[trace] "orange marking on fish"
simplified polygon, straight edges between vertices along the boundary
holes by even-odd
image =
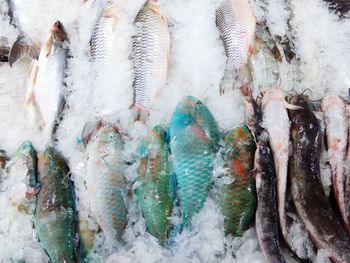
[[[209,141],[204,131],[197,125],[193,125],[191,126],[193,130],[195,133],[196,134],[198,135],[200,139],[204,141],[205,143],[209,143]]]
[[[139,170],[140,178],[143,179],[144,179],[144,178],[146,174],[147,161],[146,158],[144,158],[140,160]]]
[[[243,160],[237,159],[232,162],[232,167],[236,174],[240,175],[241,176],[245,176],[247,172],[246,168],[244,164],[245,163],[241,161]]]

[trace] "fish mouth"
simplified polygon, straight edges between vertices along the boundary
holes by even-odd
[[[64,28],[63,24],[58,20],[52,25],[51,32],[54,38],[62,42],[66,40],[67,39],[67,35]]]
[[[114,2],[112,0],[108,0],[106,3],[102,13],[103,18],[104,17],[108,17],[108,18],[116,16],[118,12],[118,9]]]

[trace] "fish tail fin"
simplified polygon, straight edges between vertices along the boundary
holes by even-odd
[[[9,62],[10,68],[17,61],[22,59],[23,57],[28,56],[32,58],[37,59],[39,55],[40,49],[39,44],[34,41],[23,35],[19,35],[17,39],[10,49],[9,58]]]
[[[233,69],[231,69],[227,64],[226,66],[223,78],[221,79],[219,91],[220,93],[220,95],[224,95],[224,94],[228,89],[233,88],[234,78]]]
[[[149,111],[141,108],[134,104],[130,107],[132,109],[133,113],[133,118],[135,122],[138,121],[145,122],[149,116]]]

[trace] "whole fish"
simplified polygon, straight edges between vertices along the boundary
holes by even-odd
[[[32,115],[37,122],[44,135],[51,135],[54,131],[55,126],[59,117],[59,114],[63,105],[63,97],[62,93],[64,72],[66,66],[67,50],[64,43],[67,39],[67,36],[63,26],[58,20],[52,26],[51,31],[42,48],[38,60],[33,61],[29,79],[27,92],[25,102]]]
[[[238,74],[241,69],[246,69],[248,58],[253,49],[255,29],[256,25],[256,18],[248,0],[224,0],[216,11],[216,20],[225,48],[227,59],[225,73],[220,85],[220,92],[223,93],[227,82],[233,83],[233,78],[237,78],[236,74]],[[247,76],[237,76],[245,82],[247,81]]]
[[[255,222],[256,231],[259,245],[267,261],[268,262],[279,263],[286,262],[281,252],[278,230],[278,222],[277,215],[275,183],[276,183],[276,175],[273,156],[270,148],[266,139],[261,139],[258,144],[255,155],[255,176],[257,196],[257,208]]]
[[[90,53],[92,62],[100,66],[104,66],[110,64],[110,59],[116,51],[116,46],[115,39],[116,29],[118,25],[118,11],[116,5],[111,1],[107,1],[105,6],[102,11],[101,17],[97,21],[94,27],[90,43]]]
[[[124,199],[126,195],[126,182],[124,176],[124,171],[125,167],[123,159],[123,143],[121,135],[110,125],[107,125],[98,129],[96,135],[88,145],[88,149],[89,157],[87,165],[87,170],[86,185],[89,192],[93,197],[94,202],[91,206],[96,220],[107,238],[111,240],[116,240],[120,238],[127,224],[127,210]]]
[[[298,257],[302,258],[304,256],[298,254],[289,234],[290,231],[287,218],[286,211],[287,180],[288,176],[289,147],[290,141],[290,123],[287,108],[296,110],[299,108],[293,105],[288,105],[283,96],[281,89],[277,88],[272,88],[264,93],[262,101],[263,121],[262,126],[265,128],[269,135],[270,144],[273,154],[277,178],[277,203],[279,223],[283,237],[292,251],[296,253]]]
[[[289,98],[289,103],[301,107],[299,110],[290,110],[289,114],[291,121],[291,136],[293,153],[290,162],[290,182],[292,199],[297,212],[304,223],[307,231],[315,246],[319,249],[323,249],[330,254],[331,259],[335,262],[350,262],[350,244],[349,239],[340,222],[333,212],[324,191],[320,177],[320,161],[321,143],[322,137],[320,124],[313,112],[314,108],[305,95],[296,95]]]
[[[140,118],[144,118],[144,115],[148,113],[153,102],[160,90],[165,84],[167,79],[169,59],[170,55],[170,35],[167,21],[161,11],[158,0],[148,0],[138,14],[135,20],[136,33],[133,37],[133,58],[135,75],[134,86],[135,93],[134,106],[138,112]]]
[[[253,177],[252,171],[254,167],[254,156],[256,148],[254,139],[246,125],[236,128],[229,132],[225,137],[225,142],[226,148],[224,152],[225,172],[232,181],[232,183],[221,186],[219,197],[219,203],[221,207],[222,214],[224,215],[225,219],[224,223],[226,235],[231,234],[234,236],[241,236],[250,226],[254,218],[256,207],[256,198],[255,181]]]
[[[194,97],[188,96],[181,101],[176,108],[171,120],[167,136],[169,142],[173,167],[177,180],[180,204],[181,204],[182,223],[182,227],[188,226],[193,215],[199,211],[203,206],[210,188],[213,169],[213,160],[218,149],[220,137],[219,131],[213,116],[205,105]]]
[[[332,175],[332,184],[336,202],[342,217],[345,229],[349,232],[349,223],[348,219],[349,213],[349,196],[346,196],[346,191],[345,187],[346,181],[345,166],[345,162],[347,151],[349,127],[347,121],[347,112],[345,103],[340,97],[329,95],[322,99],[322,109],[325,114],[325,121],[328,153],[330,160]]]
[[[166,133],[164,129],[156,125],[142,142],[139,148],[140,159],[139,172],[139,180],[141,184],[136,190],[137,197],[145,220],[148,232],[157,238],[159,241],[164,242],[168,236],[168,219],[171,214],[175,191],[174,186],[170,155],[166,140]]]
[[[47,147],[38,157],[38,173],[39,181],[41,185],[41,189],[37,196],[37,203],[34,216],[35,222],[35,228],[41,244],[49,256],[52,262],[76,262],[76,258],[75,245],[77,240],[75,210],[74,189],[69,177],[69,169],[63,157],[51,147]]]

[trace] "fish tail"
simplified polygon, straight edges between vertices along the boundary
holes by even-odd
[[[10,50],[8,59],[10,67],[17,61],[20,60],[26,56],[28,56],[34,59],[38,59],[40,50],[38,43],[30,39],[26,36],[22,35],[19,35],[17,39],[13,45],[12,46]]]
[[[149,111],[140,107],[135,104],[134,104],[130,107],[132,110],[133,114],[133,118],[135,122],[138,121],[145,122],[149,116]]]

